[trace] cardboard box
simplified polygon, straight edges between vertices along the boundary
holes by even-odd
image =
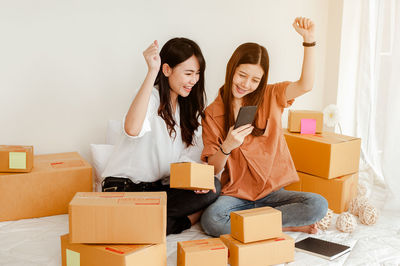
[[[311,192],[316,193],[321,195],[327,199],[329,207],[336,213],[341,213],[348,210],[349,205],[350,201],[357,196],[358,177],[358,173],[347,175],[340,177],[332,179],[326,179],[322,178],[299,172],[298,172],[300,180],[298,183],[300,183],[300,190],[296,191]],[[296,190],[294,189],[290,189],[290,185],[289,187],[285,187],[285,189],[290,190]]]
[[[170,166],[170,188],[176,188],[192,190],[206,189],[211,190],[215,188],[214,183],[214,166],[210,165],[188,162],[183,163],[172,163]]]
[[[228,234],[220,236],[221,239],[229,249],[229,254],[228,261],[231,266],[262,266],[278,264],[290,262],[294,260],[295,249],[294,244],[294,239],[283,233],[277,238],[244,244],[238,241]]]
[[[297,171],[329,179],[341,176],[358,172],[359,166],[361,139],[337,134],[330,132],[324,132],[319,135],[303,135],[296,133],[291,133],[284,129],[284,135]]]
[[[245,210],[232,212],[230,214],[231,221],[231,235],[236,239],[244,243],[247,243],[276,237],[282,235],[282,216],[281,211],[270,207],[262,207],[260,208],[249,209]]]
[[[67,153],[40,155],[34,156],[34,169],[29,173],[0,173],[0,221],[4,221],[63,214],[68,213],[68,205],[74,195],[78,191],[92,191],[92,167],[76,152]]]
[[[31,172],[33,165],[33,146],[20,146],[0,145],[0,172]]]
[[[222,266],[228,264],[228,250],[222,241],[218,238],[212,238],[206,239],[187,241],[179,242],[177,244],[177,266],[205,266],[203,265],[212,266]]]
[[[322,133],[323,129],[323,113],[318,111],[304,110],[289,110],[288,117],[288,131],[293,132],[297,132],[297,133],[301,132],[301,119],[315,119],[316,121],[316,133]]]
[[[112,243],[135,244],[147,244],[164,243],[166,240],[166,207],[167,199],[166,192],[84,192],[76,194],[70,203],[69,208],[69,225],[70,239],[71,243]]]
[[[302,184],[300,179],[298,182],[295,182],[291,184],[284,187],[286,190],[293,191],[302,191]]]
[[[166,253],[166,243],[159,244],[141,245],[107,245],[85,244],[72,244],[69,240],[69,235],[64,235],[60,237],[61,239],[61,244],[62,266],[138,266],[136,265],[145,266],[167,266]]]

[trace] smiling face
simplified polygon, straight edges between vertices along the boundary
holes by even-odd
[[[257,89],[264,74],[262,67],[258,64],[241,64],[236,68],[233,76],[232,85],[232,94],[236,100],[241,100],[245,96],[253,92]]]
[[[172,68],[169,67],[168,64],[164,64],[163,69],[164,75],[168,78],[168,82],[171,89],[171,98],[176,97],[179,95],[183,97],[187,97],[190,93],[193,87],[198,81],[200,77],[200,66],[197,58],[193,55],[188,59]]]

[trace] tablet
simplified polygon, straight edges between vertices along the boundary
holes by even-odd
[[[344,245],[332,242],[311,237],[310,237],[295,243],[295,249],[299,251],[307,253],[321,257],[330,260],[332,260],[350,251],[351,247]]]
[[[240,108],[235,124],[234,129],[247,124],[252,124],[254,120],[256,112],[257,112],[257,106],[244,106]]]

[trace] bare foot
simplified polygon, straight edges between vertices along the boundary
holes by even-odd
[[[283,231],[287,231],[302,232],[310,234],[316,234],[318,231],[317,226],[316,224],[312,224],[310,225],[294,227],[286,227],[282,228]]]
[[[189,219],[191,223],[191,225],[194,225],[200,218],[204,210],[201,210],[188,216]]]

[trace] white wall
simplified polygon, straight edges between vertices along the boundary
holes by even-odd
[[[89,143],[104,143],[107,120],[112,119],[121,119],[145,76],[146,66],[141,53],[155,38],[163,45],[170,37],[184,36],[195,40],[201,46],[207,62],[206,83],[209,103],[213,100],[224,79],[226,63],[234,50],[239,44],[249,41],[258,42],[266,46],[269,51],[271,64],[270,81],[295,80],[299,77],[302,59],[302,41],[291,25],[295,16],[309,16],[315,21],[318,42],[317,77],[314,90],[296,101],[293,107],[321,110],[327,101],[336,102],[335,96],[326,99],[325,94],[326,81],[337,78],[337,71],[326,71],[329,62],[327,40],[332,37],[328,31],[340,24],[341,16],[330,0],[256,0],[252,1],[226,0],[185,1],[173,0],[168,1],[88,0],[73,1],[51,0],[32,1],[28,0],[1,1],[0,9],[0,144],[26,144],[35,145],[35,154],[72,151],[78,151],[89,160]],[[329,9],[335,9],[332,16]]]

